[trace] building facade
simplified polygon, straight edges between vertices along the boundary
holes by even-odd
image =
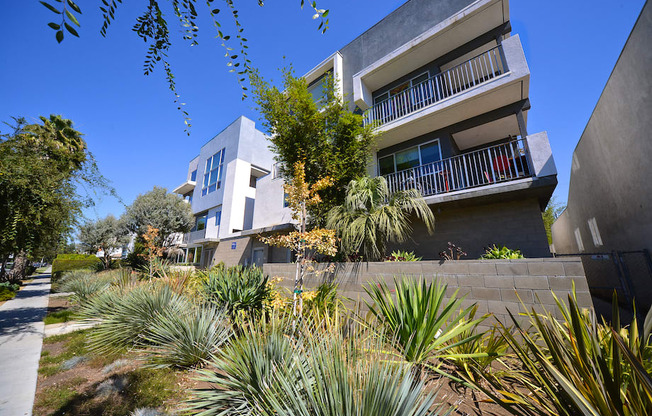
[[[652,49],[649,44],[652,37],[652,7],[646,2],[613,70],[573,153],[567,207],[553,225],[552,230],[554,248],[557,253],[587,253],[652,249],[652,183],[649,179],[652,175],[652,142],[649,138],[652,130],[652,77],[650,71],[652,67]]]
[[[435,234],[428,235],[418,221],[412,222],[416,229],[410,242],[398,248],[411,250],[425,259],[436,259],[449,240],[464,248],[470,258],[478,258],[489,244],[496,243],[519,249],[528,257],[550,256],[541,214],[557,184],[555,165],[546,132],[530,133],[527,128],[527,115],[530,109],[529,94],[530,73],[518,35],[511,35],[508,0],[410,0],[310,71],[305,78],[316,88],[325,73],[332,72],[340,92],[351,99],[350,109],[364,113],[364,123],[373,124],[380,135],[368,173],[373,176],[384,175],[392,191],[415,187],[420,190],[435,214]]]
[[[527,128],[530,73],[518,35],[511,35],[508,0],[409,0],[371,28],[317,65],[304,76],[314,97],[319,100],[325,75],[333,75],[337,92],[348,100],[351,110],[363,114],[364,123],[373,125],[379,135],[368,170],[370,176],[385,176],[392,192],[413,188],[420,190],[436,217],[435,233],[430,236],[418,221],[413,221],[414,232],[410,242],[397,248],[409,250],[426,259],[436,259],[449,241],[461,246],[471,259],[479,257],[487,246],[494,243],[521,250],[526,257],[543,257],[551,255],[541,215],[557,183],[555,166],[546,132],[530,133]],[[223,132],[205,146],[197,159],[191,161],[188,179],[198,170],[194,186],[191,180],[174,191],[185,195],[192,189],[193,211],[209,218],[221,208],[223,222],[228,215],[230,226],[209,234],[209,229],[198,239],[189,238],[188,243],[218,243],[214,253],[236,259],[239,249],[223,250],[221,241],[241,239],[245,248],[239,261],[252,263],[288,261],[289,253],[264,246],[251,237],[262,231],[273,231],[291,226],[290,215],[282,203],[282,181],[274,177],[272,155],[263,144],[264,134],[256,132],[256,142],[241,135],[237,148],[256,144],[260,159],[225,159],[242,166],[242,182],[256,166],[259,177],[254,191],[228,185],[228,174],[223,191],[203,201],[200,184],[206,162],[220,148],[228,148],[221,144]],[[231,188],[234,196],[226,196]]]
[[[195,216],[195,225],[191,231],[183,236],[181,243],[184,254],[180,261],[208,268],[222,261],[228,265],[258,263],[272,260],[289,261],[286,249],[276,249],[273,257],[270,249],[260,250],[263,245],[255,240],[257,234],[290,227],[291,214],[288,208],[284,207],[282,180],[275,175],[273,155],[268,148],[269,143],[265,135],[255,128],[255,123],[245,117],[240,117],[200,148],[199,155],[190,161],[186,181],[172,191],[186,198]]]

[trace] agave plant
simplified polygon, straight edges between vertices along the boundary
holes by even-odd
[[[515,374],[517,385],[500,378],[484,377],[492,389],[484,388],[481,383],[475,384],[496,402],[515,415],[584,415],[588,416],[611,415],[631,416],[652,414],[652,341],[649,336],[652,325],[652,309],[641,334],[636,317],[628,329],[620,326],[617,299],[614,294],[613,321],[611,326],[605,322],[599,323],[593,310],[580,309],[574,292],[568,296],[568,306],[555,297],[562,319],[556,320],[550,312],[537,313],[533,311],[527,313],[532,330],[527,330],[512,316],[517,334],[503,330],[506,341],[522,363],[522,369]]]
[[[481,255],[481,259],[519,259],[524,258],[524,256],[519,249],[514,250],[506,247],[507,246],[497,247],[495,244],[486,248],[485,249],[485,254]]]
[[[438,367],[427,364],[434,359],[458,358],[463,357],[469,358],[486,356],[486,353],[470,354],[457,354],[452,352],[454,348],[473,341],[483,334],[469,334],[468,331],[486,318],[470,319],[469,315],[475,304],[465,309],[460,308],[464,297],[458,298],[458,289],[445,301],[447,286],[436,281],[429,284],[423,277],[417,279],[404,277],[398,279],[394,278],[395,288],[395,296],[385,282],[368,285],[364,288],[374,303],[367,303],[371,313],[384,328],[383,335],[398,351],[405,361],[416,364],[419,372],[422,366],[427,366],[436,371]],[[457,337],[456,341],[450,342]]]
[[[166,285],[142,285],[128,291],[115,287],[89,299],[82,307],[79,314],[83,318],[89,320],[98,320],[102,321],[89,336],[89,348],[101,353],[108,353],[120,351],[125,348],[129,348],[143,346],[148,344],[147,338],[148,332],[158,317],[181,314],[193,306],[188,299],[174,292]]]
[[[196,306],[180,313],[172,313],[168,311],[158,316],[154,321],[144,337],[150,345],[147,352],[147,360],[153,367],[180,367],[184,368],[201,366],[231,337],[231,331],[228,319],[224,312],[211,305]]]
[[[225,269],[218,269],[214,271],[210,271],[203,287],[203,294],[206,299],[220,308],[224,308],[234,321],[242,315],[249,316],[257,316],[263,311],[265,302],[270,297],[270,289],[267,284],[268,278],[259,267],[249,267],[236,266]]]

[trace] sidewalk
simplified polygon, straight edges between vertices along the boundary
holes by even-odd
[[[37,373],[42,345],[44,326],[43,320],[47,310],[50,287],[50,274],[44,274],[36,277],[19,291],[14,299],[8,301],[0,307],[0,415],[15,416],[31,415],[37,382]]]

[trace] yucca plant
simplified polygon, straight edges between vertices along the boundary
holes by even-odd
[[[228,319],[223,311],[211,305],[200,305],[178,313],[165,312],[157,316],[143,338],[151,345],[147,351],[147,360],[153,367],[179,367],[184,368],[201,366],[231,337],[231,331]]]
[[[203,286],[203,294],[206,300],[225,310],[233,321],[245,316],[246,317],[258,316],[263,311],[265,302],[270,295],[270,289],[267,284],[268,278],[259,267],[249,267],[236,266],[225,269],[219,269],[209,272],[208,277]]]
[[[241,336],[220,350],[207,369],[198,371],[200,381],[209,383],[214,387],[206,389],[198,389],[193,392],[193,399],[190,403],[191,408],[199,411],[198,415],[260,415],[260,409],[269,409],[269,390],[274,381],[275,374],[283,373],[296,374],[295,344],[285,333],[285,326],[281,320],[269,320],[262,318],[253,325],[244,328]]]
[[[474,304],[463,310],[461,306],[464,297],[458,298],[458,290],[449,296],[446,295],[447,285],[443,285],[436,281],[428,284],[423,277],[417,278],[403,277],[399,279],[394,278],[395,294],[385,282],[370,284],[364,288],[374,302],[367,302],[370,312],[383,327],[382,335],[394,346],[405,361],[415,364],[418,373],[424,365],[438,372],[438,366],[428,363],[436,359],[481,357],[487,353],[471,354],[456,354],[452,352],[454,348],[478,339],[483,334],[471,334],[451,343],[454,338],[466,333],[478,323],[484,320],[484,316],[474,320],[468,316],[474,307]],[[445,297],[450,298],[446,302]]]
[[[274,320],[255,330],[249,328],[242,337],[221,351],[211,371],[202,371],[202,380],[213,384],[216,388],[197,391],[194,406],[203,415],[319,416],[323,415],[354,416],[398,415],[415,416],[440,414],[440,408],[435,406],[435,392],[426,392],[423,382],[414,379],[408,364],[390,360],[378,353],[383,347],[366,343],[370,337],[358,336],[344,337],[341,332],[322,325],[307,325],[312,328],[321,328],[316,331],[302,331],[291,338],[284,334],[284,327],[291,322]]]
[[[652,414],[652,379],[650,375],[652,355],[652,342],[649,337],[652,324],[652,309],[648,316],[643,333],[639,332],[638,323],[635,317],[629,328],[621,328],[616,295],[614,295],[612,326],[598,322],[594,311],[580,308],[577,303],[576,296],[573,292],[568,297],[568,306],[555,297],[562,319],[556,320],[548,310],[543,313],[527,312],[532,330],[526,330],[513,315],[512,318],[517,332],[502,331],[506,340],[521,362],[522,368],[514,374],[518,384],[498,378],[484,377],[492,389],[476,385],[500,405],[515,415],[584,415],[588,416],[611,415],[628,416]]]
[[[128,291],[115,287],[89,299],[82,307],[79,314],[82,318],[89,320],[98,320],[102,322],[89,334],[89,344],[90,348],[100,353],[110,353],[120,351],[125,348],[141,347],[148,344],[147,335],[152,325],[160,316],[180,314],[192,307],[191,302],[185,297],[174,292],[166,285],[150,285],[136,286]]]
[[[112,279],[110,276],[103,276],[87,271],[77,271],[68,273],[61,279],[60,283],[59,290],[63,292],[72,292],[73,294],[71,300],[76,303],[82,303],[86,301],[95,294],[104,290],[110,286]]]

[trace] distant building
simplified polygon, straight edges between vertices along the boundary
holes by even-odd
[[[241,117],[201,147],[199,155],[190,161],[186,182],[174,189],[175,193],[182,195],[191,206],[195,217],[195,224],[191,232],[184,235],[181,244],[184,253],[180,261],[197,264],[202,267],[210,267],[222,261],[227,265],[246,264],[280,261],[285,262],[291,260],[287,249],[266,247],[254,237],[260,233],[291,228],[291,213],[284,205],[283,181],[275,173],[273,155],[268,148],[269,144],[265,135],[255,128],[255,123],[245,117]]]

